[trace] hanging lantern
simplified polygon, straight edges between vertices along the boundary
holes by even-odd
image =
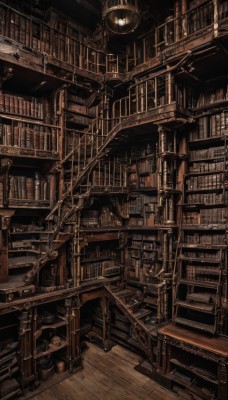
[[[140,17],[137,0],[105,0],[103,8],[103,17],[106,27],[111,33],[116,34],[127,34],[134,31],[137,27],[140,21]]]

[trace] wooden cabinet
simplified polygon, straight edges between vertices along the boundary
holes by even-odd
[[[192,332],[186,329],[176,327],[173,325],[169,325],[159,330],[158,337],[162,344],[163,352],[163,357],[160,357],[163,373],[172,383],[174,390],[181,395],[185,390],[193,396],[198,396],[203,399],[209,398],[224,399],[227,397],[227,338],[216,338],[208,337],[198,333]]]

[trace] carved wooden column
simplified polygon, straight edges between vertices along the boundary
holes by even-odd
[[[66,302],[69,308],[69,336],[68,334],[69,342],[69,369],[71,373],[75,368],[79,366],[81,362],[80,337],[80,301],[79,296],[76,296],[71,299],[67,299]]]
[[[110,318],[109,313],[109,302],[108,298],[104,295],[103,294],[102,301],[102,306],[103,324],[103,347],[105,352],[107,352],[112,349],[111,348],[110,336],[109,329],[109,322]]]
[[[33,361],[33,337],[32,331],[33,333],[32,314],[32,309],[26,310],[22,311],[19,318],[20,322],[20,327],[19,331],[20,339],[20,362],[21,378],[21,382],[22,388],[28,387],[31,382],[35,380]]]
[[[8,230],[11,217],[14,213],[14,211],[10,210],[0,210],[0,283],[4,283],[8,281]]]
[[[9,179],[9,173],[10,167],[11,167],[13,162],[11,159],[5,158],[0,161],[0,172],[2,176],[3,190],[3,207],[8,207],[9,197],[10,188]]]

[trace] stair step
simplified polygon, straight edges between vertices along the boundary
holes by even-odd
[[[109,290],[113,293],[117,293],[121,291],[122,289],[123,291],[123,287],[119,287],[114,285],[110,285],[109,288]]]
[[[131,313],[135,315],[135,313],[137,313],[139,311],[140,307],[142,304],[141,302],[136,302],[132,304],[126,303],[124,303],[124,304]]]
[[[152,314],[152,311],[147,309],[140,309],[139,311],[133,314],[135,318],[140,319],[144,318]]]
[[[132,291],[128,289],[123,289],[125,290],[122,290],[116,293],[116,296],[120,299],[126,297],[130,295],[133,295],[137,292]]]
[[[198,303],[213,303],[211,302],[215,299],[215,295],[214,295],[210,293],[191,293],[187,295],[186,298],[189,301],[194,301]]]
[[[194,328],[198,330],[207,332],[213,334],[215,330],[214,325],[210,325],[206,324],[191,320],[189,320],[185,318],[180,317],[176,317],[174,321],[176,323],[187,326],[191,328]]]
[[[183,301],[180,300],[176,302],[176,305],[180,307],[187,308],[201,312],[209,313],[213,313],[214,311],[214,304],[210,303],[211,304],[206,303],[198,302]]]

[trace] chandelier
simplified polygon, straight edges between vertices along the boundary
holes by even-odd
[[[140,17],[138,5],[137,0],[105,0],[103,7],[103,19],[107,30],[114,34],[127,34],[134,31],[137,27],[140,21]]]

